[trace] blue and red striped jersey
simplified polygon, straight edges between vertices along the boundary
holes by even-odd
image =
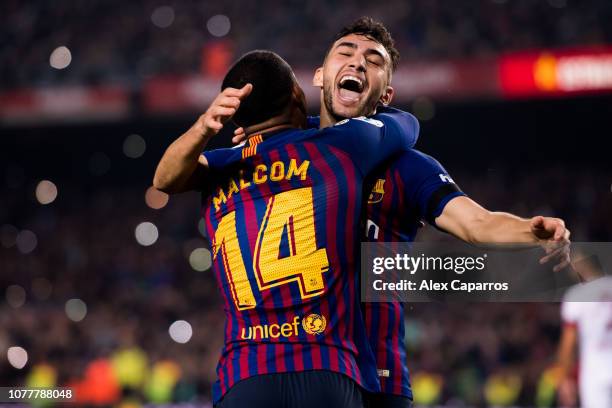
[[[368,198],[366,232],[367,240],[377,242],[410,242],[414,240],[423,219],[435,225],[435,218],[441,214],[446,204],[453,198],[464,194],[459,189],[443,167],[433,158],[416,150],[408,150],[394,157],[374,171],[371,175],[370,182],[373,186]],[[382,392],[412,398],[404,339],[404,305],[399,302],[373,302],[363,304],[362,308],[370,344],[375,356]]]
[[[212,389],[215,403],[237,382],[248,377],[261,374],[318,369],[329,370],[345,374],[367,389],[379,390],[373,355],[368,344],[358,296],[358,250],[363,181],[366,174],[395,153],[415,144],[419,123],[408,113],[379,114],[373,119],[359,118],[343,121],[335,126],[321,130],[284,130],[271,135],[253,136],[241,148],[221,149],[204,153],[209,163],[209,185],[203,194],[203,214],[213,257],[213,269],[220,292],[223,296],[226,319],[224,348],[217,368],[218,380]],[[359,367],[356,360],[367,361],[371,363]]]

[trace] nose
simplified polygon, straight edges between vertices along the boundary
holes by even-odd
[[[359,72],[365,72],[367,67],[366,60],[364,56],[358,53],[354,53],[353,57],[349,62],[349,66],[355,69]]]

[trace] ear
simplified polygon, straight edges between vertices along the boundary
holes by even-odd
[[[316,70],[313,77],[312,84],[313,86],[321,88],[323,87],[323,67],[320,67],[316,69]]]
[[[392,100],[394,94],[394,90],[391,86],[387,86],[381,97],[379,101],[384,105],[386,106],[390,104]]]

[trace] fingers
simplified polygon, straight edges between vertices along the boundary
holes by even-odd
[[[243,87],[239,89],[229,87],[223,90],[222,94],[229,97],[236,97],[242,100],[246,98],[251,92],[253,88],[252,84],[248,83]]]
[[[240,105],[240,98],[233,96],[220,95],[218,100],[216,101],[215,101],[214,105],[237,109]]]
[[[243,87],[240,90],[241,95],[238,97],[242,100],[243,100],[252,92],[253,86],[252,84],[248,83]]]
[[[543,229],[544,225],[544,217],[540,216],[535,216],[537,217],[533,217],[531,221],[531,227],[537,229]]]
[[[234,136],[232,137],[232,141],[234,144],[238,144],[245,140],[246,138],[246,134],[244,130],[244,128],[240,127],[234,131]]]

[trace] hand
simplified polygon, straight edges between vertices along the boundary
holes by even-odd
[[[537,216],[531,219],[530,224],[531,231],[535,238],[540,241],[547,254],[539,260],[541,264],[545,263],[553,259],[559,261],[553,268],[554,273],[566,267],[570,264],[570,231],[566,228],[563,220],[558,218]]]
[[[232,143],[237,144],[235,145],[239,144],[247,139],[247,136],[245,132],[244,128],[240,127],[234,131],[234,135],[232,138]]]
[[[226,88],[216,97],[207,110],[199,119],[203,134],[207,137],[211,137],[217,134],[223,127],[226,122],[235,114],[239,107],[241,102],[250,94],[253,88],[252,84],[247,84],[240,89],[232,88]]]

